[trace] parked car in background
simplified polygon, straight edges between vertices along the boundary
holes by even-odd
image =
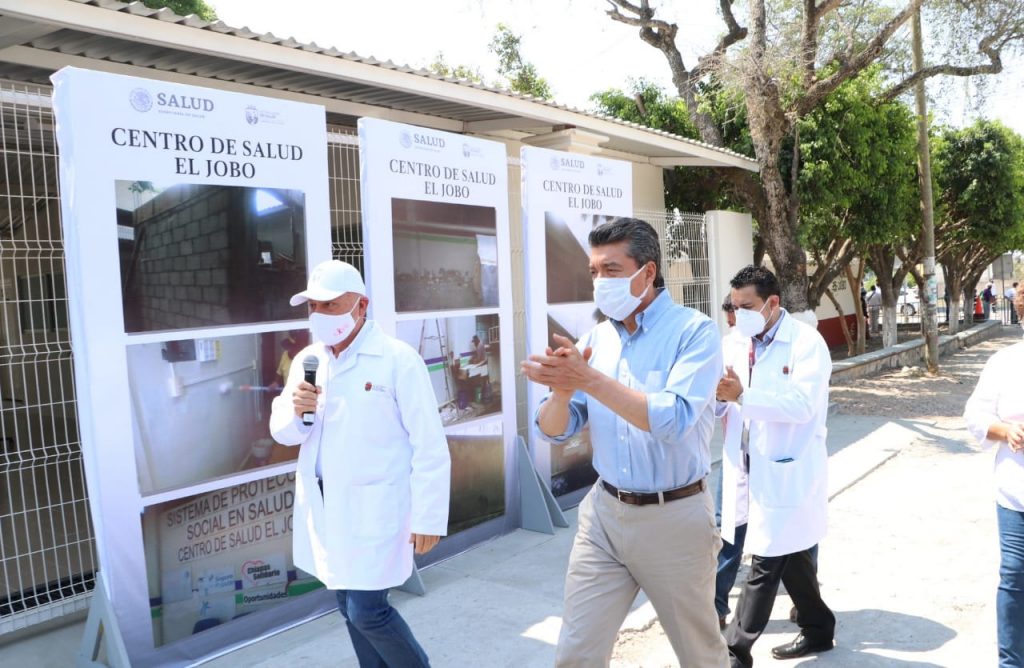
[[[900,314],[906,316],[915,316],[920,310],[920,298],[916,287],[907,286],[903,286],[900,291],[897,305],[897,309]]]

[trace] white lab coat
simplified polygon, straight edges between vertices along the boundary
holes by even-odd
[[[270,424],[273,438],[284,445],[301,445],[297,467],[297,484],[294,511],[293,559],[296,566],[316,576],[329,589],[378,590],[400,585],[410,576],[414,563],[410,534],[446,535],[450,486],[450,456],[429,375],[421,357],[409,345],[385,334],[373,321],[367,321],[352,345],[352,354],[337,359],[321,342],[307,347],[294,359],[284,391],[274,400]],[[309,354],[318,357],[317,385],[323,388],[313,426],[305,426],[294,413],[292,390],[303,378],[303,361]],[[324,493],[320,496],[315,469],[320,447]]]
[[[730,544],[735,544],[735,528],[748,522],[749,508],[748,478],[742,462],[741,442],[743,427],[743,420],[739,404],[732,402],[721,402],[716,405],[716,416],[723,420],[724,435],[722,473],[721,537]],[[722,352],[726,367],[732,365],[741,353],[748,354],[750,339],[741,336],[733,327],[722,339]],[[725,493],[731,489],[734,493]],[[743,372],[738,370],[738,376]]]
[[[743,420],[749,421],[749,514],[745,545],[748,552],[763,557],[781,556],[810,548],[824,538],[827,527],[827,476],[826,425],[831,359],[827,346],[818,331],[787,314],[780,324],[774,339],[757,360],[748,384],[749,339],[742,339],[742,345],[730,345],[725,363],[736,371],[744,387],[740,403],[735,410]],[[724,445],[723,466],[734,467],[739,460],[740,430],[730,430]],[[736,497],[736,488],[723,487],[723,531],[726,527],[725,500]],[[723,485],[727,478],[723,470]]]

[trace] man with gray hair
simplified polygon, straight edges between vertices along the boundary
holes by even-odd
[[[317,577],[335,595],[361,668],[429,666],[428,656],[396,609],[388,601],[389,589],[405,582],[414,569],[414,555],[429,552],[447,532],[451,466],[446,437],[436,407],[429,374],[418,352],[385,332],[367,316],[369,301],[359,270],[347,263],[331,259],[313,268],[307,289],[291,297],[291,306],[307,305],[314,343],[302,350],[291,366],[284,391],[273,402],[270,424],[271,435],[282,445],[299,445],[293,540],[294,564]]]
[[[640,588],[648,595],[681,666],[720,668],[728,664],[726,645],[720,633],[713,603],[717,553],[721,545],[714,519],[714,506],[705,481],[710,469],[709,443],[714,423],[713,399],[723,363],[717,328],[706,315],[673,303],[660,272],[660,247],[656,231],[645,221],[623,217],[598,226],[590,232],[590,265],[596,305],[609,319],[597,325],[576,344],[555,334],[553,346],[521,364],[528,379],[552,389],[536,413],[536,427],[555,443],[563,443],[590,423],[594,467],[601,477],[580,504],[577,531],[566,576],[563,618],[555,666],[589,668],[608,665],[618,630]]]

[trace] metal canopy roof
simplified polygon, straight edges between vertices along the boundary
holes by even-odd
[[[324,105],[335,122],[370,115],[461,133],[494,134],[521,139],[571,127],[608,138],[600,144],[602,151],[622,153],[659,166],[680,165],[734,167],[757,172],[757,162],[738,153],[630,123],[463,80],[444,77],[425,71],[264,33],[203,21],[195,16],[182,17],[167,9],[151,10],[138,1],[127,4],[113,0],[0,0],[0,78],[48,85],[50,73],[69,65],[268,95],[274,94]]]

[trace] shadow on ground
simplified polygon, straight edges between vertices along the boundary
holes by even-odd
[[[956,637],[956,633],[952,628],[925,618],[896,612],[874,609],[836,611],[837,622],[836,647],[831,651],[810,657],[792,666],[854,666],[861,668],[883,667],[888,668],[949,668],[929,661],[917,661],[907,658],[896,658],[892,654],[910,654],[935,651]],[[768,627],[765,633],[796,634],[795,626],[787,621],[773,620]]]

